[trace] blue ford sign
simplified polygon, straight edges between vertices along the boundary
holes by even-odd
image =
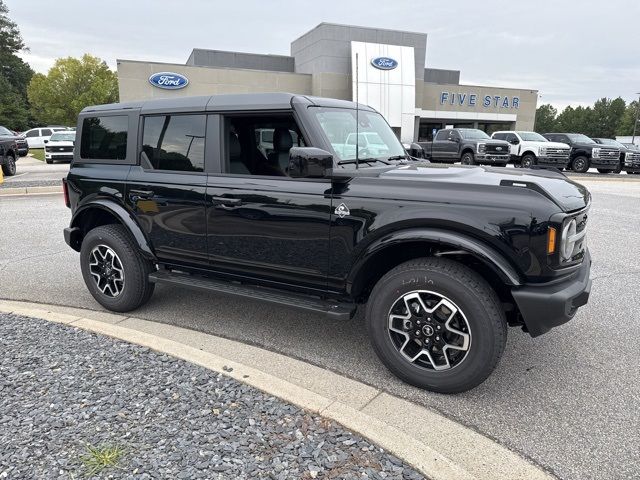
[[[168,89],[180,89],[185,87],[190,82],[187,78],[181,74],[169,72],[161,72],[153,74],[149,78],[149,82],[153,85],[159,88]]]
[[[371,64],[376,68],[382,70],[390,70],[394,69],[398,66],[398,62],[394,59],[387,57],[378,57],[371,60]]]

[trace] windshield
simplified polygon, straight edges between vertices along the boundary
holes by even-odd
[[[549,141],[546,138],[539,134],[535,132],[517,132],[520,137],[521,137],[523,141],[532,141],[545,142]]]
[[[0,127],[0,135],[14,136],[13,135],[13,133],[6,128],[1,126]]]
[[[484,131],[475,129],[458,129],[464,139],[468,139],[472,140],[479,139],[490,139],[489,135],[487,135]]]
[[[399,140],[381,115],[375,112],[361,110],[357,112],[358,118],[358,125],[356,125],[356,110],[336,108],[311,107],[310,110],[322,129],[339,161],[356,160],[356,139],[357,137],[359,159],[378,159],[383,160],[397,156],[405,156],[406,154]]]
[[[597,143],[585,135],[581,134],[567,134],[567,135],[573,142],[592,143]]]
[[[611,139],[606,139],[600,138],[599,140],[601,144],[605,145],[609,145],[614,146],[618,148],[624,148],[624,145],[621,143],[615,140]]]
[[[76,136],[76,132],[56,132],[55,134],[54,132],[50,138],[50,141],[75,141]]]
[[[623,145],[630,149],[635,150],[640,150],[640,146],[637,145],[632,143],[624,143]]]

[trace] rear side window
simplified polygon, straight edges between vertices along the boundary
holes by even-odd
[[[507,133],[494,133],[493,136],[494,139],[501,140],[506,140]]]
[[[52,134],[52,130],[50,129],[42,129],[41,132],[41,136],[51,136]]]
[[[31,130],[26,133],[25,136],[27,138],[32,138],[40,136],[39,134],[39,130],[37,129],[33,130]]]
[[[206,129],[206,115],[202,114],[193,115],[174,115],[148,116],[144,118],[143,149],[153,169],[192,172],[204,172],[205,135]]]
[[[128,125],[128,117],[124,115],[122,116],[104,116],[88,117],[83,120],[80,157],[84,159],[115,160],[123,160],[126,158]]]

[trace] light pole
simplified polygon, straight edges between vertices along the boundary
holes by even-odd
[[[635,142],[636,128],[638,123],[640,112],[640,92],[635,94],[639,95],[638,105],[636,109],[636,113],[633,128],[632,144],[636,143]]]

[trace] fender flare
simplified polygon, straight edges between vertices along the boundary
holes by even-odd
[[[70,225],[72,229],[79,228],[79,220],[86,211],[92,209],[99,209],[107,212],[115,217],[131,234],[137,244],[140,251],[144,256],[155,261],[156,257],[145,234],[135,218],[128,210],[114,201],[103,198],[98,198],[88,202],[79,207],[73,215]]]
[[[478,259],[489,268],[508,286],[518,286],[524,283],[516,268],[503,255],[484,242],[465,234],[448,230],[429,228],[419,228],[399,231],[379,238],[366,247],[353,265],[347,278],[347,287],[350,292],[358,276],[370,259],[387,248],[404,243],[422,241],[445,246],[464,251]]]

